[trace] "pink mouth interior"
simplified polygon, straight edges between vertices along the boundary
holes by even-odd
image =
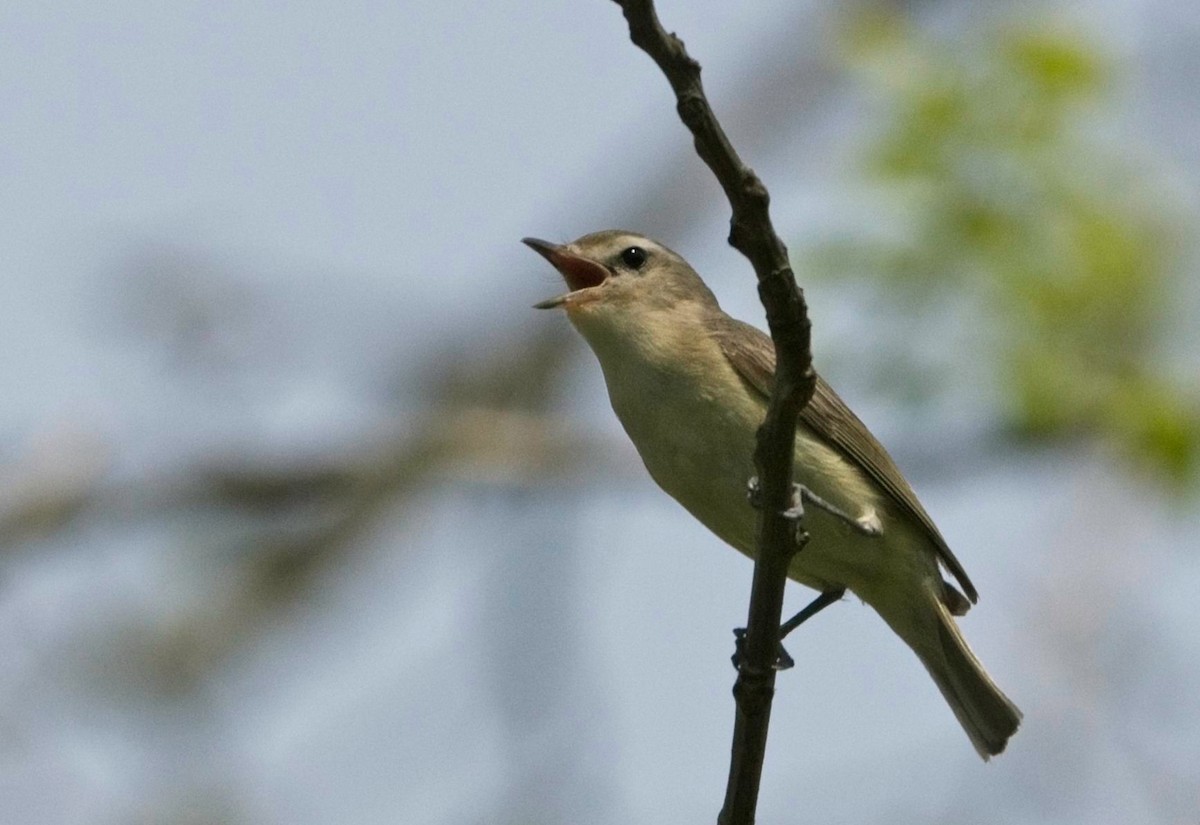
[[[555,264],[571,291],[575,291],[600,285],[606,280],[609,274],[608,270],[601,265],[592,261],[567,254],[556,256]]]

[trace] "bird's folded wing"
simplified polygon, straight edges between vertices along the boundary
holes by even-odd
[[[976,589],[894,462],[885,449],[823,379],[818,376],[813,397],[801,412],[800,419],[816,436],[864,470],[911,518],[921,525],[934,545],[943,564],[958,582],[972,603],[979,599]],[[772,340],[757,328],[722,314],[714,320],[714,332],[725,356],[746,383],[765,398],[769,398],[774,379],[775,355]]]

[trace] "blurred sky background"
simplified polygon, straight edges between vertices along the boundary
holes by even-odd
[[[724,244],[728,207],[677,118],[668,87],[609,2],[457,3],[8,3],[0,13],[0,823],[565,823],[714,821],[723,796],[733,715],[730,629],[744,623],[751,568],[654,487],[610,412],[598,368],[561,316],[528,308],[562,289],[555,272],[517,241],[526,234],[560,241],[613,225],[659,237],[694,263],[731,314],[764,325],[749,266]],[[894,453],[983,594],[964,630],[989,669],[1026,715],[1006,754],[982,765],[915,657],[856,599],[835,606],[788,642],[799,667],[780,678],[758,818],[764,822],[1194,823],[1200,801],[1199,539],[1195,462],[1200,293],[1194,273],[1200,162],[1200,12],[1191,0],[1020,2],[917,0],[862,6],[824,1],[662,2],[659,13],[702,63],[708,93],[740,153],[762,175],[811,302],[817,365]],[[914,166],[901,151],[930,85],[952,90],[967,123],[986,123],[1011,54],[1049,68],[1031,152],[1005,144],[963,175]],[[1033,263],[1011,252],[1081,203],[1096,249],[1068,241]],[[932,202],[946,215],[974,188],[1007,207],[963,228],[925,223]],[[1050,296],[1030,286],[1065,260],[1084,274]],[[935,122],[916,153],[974,140]],[[793,585],[787,606],[798,610],[812,594]]]

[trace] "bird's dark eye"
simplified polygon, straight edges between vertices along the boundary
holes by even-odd
[[[624,250],[620,253],[620,257],[624,265],[631,269],[636,270],[640,269],[646,261],[647,255],[646,251],[642,247],[632,246]]]

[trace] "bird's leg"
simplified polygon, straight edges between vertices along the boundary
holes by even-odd
[[[780,628],[780,641],[806,621],[814,616],[825,608],[838,601],[845,595],[845,587],[833,590],[824,591],[809,604],[790,619],[782,624]]]
[[[783,515],[789,519],[800,520],[804,514],[804,503],[807,502],[841,520],[853,529],[867,536],[873,537],[879,536],[882,532],[878,517],[872,512],[860,518],[856,518],[821,497],[802,484],[796,482],[793,487],[793,498],[792,505]]]
[[[802,546],[807,542],[808,536],[799,526],[804,513],[804,503],[808,502],[841,520],[857,531],[872,538],[882,534],[882,528],[877,515],[872,511],[860,518],[854,517],[822,498],[801,483],[794,483],[792,505],[781,514],[797,523],[797,543]],[[747,497],[753,507],[761,508],[761,493],[758,477],[753,475],[747,482]]]
[[[777,670],[786,670],[794,666],[794,660],[782,645],[782,640],[791,632],[825,608],[841,599],[845,592],[845,588],[823,592],[808,605],[780,626],[777,658],[773,666]],[[735,668],[740,669],[743,660],[746,628],[735,628],[735,652],[731,659]]]
[[[867,535],[876,536],[881,533],[878,519],[873,512],[860,519],[856,519],[818,496],[802,484],[793,484],[793,497],[792,506],[781,514],[796,523],[796,543],[802,548],[810,538],[803,528],[804,502],[807,501],[837,517]],[[841,599],[845,592],[845,587],[823,592],[808,605],[780,626],[778,652],[774,667],[777,671],[794,667],[794,661],[782,644],[782,639],[810,618],[825,608]],[[744,660],[745,628],[735,628],[735,652],[731,659],[735,667],[740,669]],[[755,509],[762,507],[760,483],[757,476],[752,476],[747,483],[747,499]]]

